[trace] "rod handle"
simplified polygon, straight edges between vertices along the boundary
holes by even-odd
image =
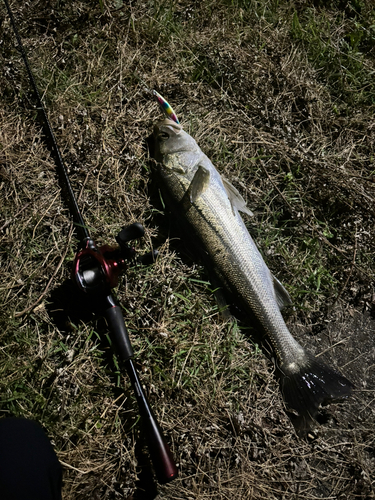
[[[146,440],[155,472],[159,483],[163,484],[171,481],[178,476],[178,471],[172,454],[160,427],[143,391],[137,372],[132,359],[133,355],[133,351],[125,324],[121,308],[112,302],[111,297],[107,297],[108,303],[112,305],[104,311],[111,333],[111,337],[118,355],[121,360],[125,362],[125,366],[133,388],[138,405]]]
[[[151,458],[158,481],[161,485],[170,482],[178,476],[178,470],[171,451],[155,418],[150,419],[143,419],[145,430],[148,436],[148,446]]]
[[[142,420],[143,427],[154,469],[159,483],[164,484],[171,481],[176,478],[178,474],[178,470],[171,451],[164,437],[160,427],[149,405],[141,385],[134,365],[132,360],[128,359],[125,364],[128,374],[135,392],[136,397]]]
[[[121,308],[116,305],[114,305],[105,310],[104,314],[107,320],[109,328],[111,333],[111,337],[118,355],[121,360],[125,361],[132,357],[134,354],[130,341],[127,329],[125,325],[124,319]]]

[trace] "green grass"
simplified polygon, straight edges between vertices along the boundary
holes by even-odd
[[[338,114],[347,107],[351,110],[354,106],[369,105],[374,105],[375,101],[374,73],[375,69],[368,61],[366,57],[366,52],[375,50],[375,10],[366,12],[366,18],[361,15],[358,1],[357,9],[353,9],[350,20],[347,19],[344,12],[339,15],[330,9],[324,10],[307,9],[302,14],[294,13],[291,26],[291,33],[293,38],[302,43],[309,59],[314,67],[319,71],[321,77],[329,86],[333,95],[338,101],[334,108]]]
[[[88,227],[98,244],[115,243],[114,236],[127,224],[140,220],[146,228],[145,238],[134,243],[140,255],[157,246],[161,257],[153,266],[130,265],[115,291],[125,315],[142,384],[180,466],[180,479],[158,488],[160,498],[212,499],[351,498],[372,496],[373,426],[373,367],[374,197],[374,95],[375,12],[371,1],[304,2],[231,0],[192,2],[99,0],[70,2],[35,0],[21,6],[13,2],[30,61]],[[45,147],[32,104],[27,77],[15,45],[4,8],[0,6],[2,51],[0,126],[0,268],[2,272],[0,330],[1,418],[14,415],[37,419],[45,427],[64,466],[64,500],[139,498],[141,431],[136,402],[129,381],[113,354],[104,320],[89,314],[67,285],[78,241],[69,235],[70,220],[64,196],[58,188],[54,162]],[[298,438],[285,411],[273,367],[249,325],[224,319],[215,300],[215,288],[188,242],[173,232],[162,196],[149,184],[152,168],[144,142],[161,113],[145,89],[154,87],[171,103],[182,123],[219,170],[242,193],[255,217],[244,219],[272,271],[292,295],[293,307],[286,312],[287,322],[296,338],[315,353],[325,352],[333,366],[344,371],[356,384],[355,399],[323,409],[318,437],[311,444]]]

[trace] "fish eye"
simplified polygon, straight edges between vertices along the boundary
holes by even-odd
[[[158,136],[158,137],[160,141],[164,141],[168,139],[169,139],[169,134],[165,132],[160,132]]]

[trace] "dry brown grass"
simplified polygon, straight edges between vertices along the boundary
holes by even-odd
[[[139,220],[146,226],[146,238],[136,244],[140,253],[159,245],[162,256],[153,267],[130,267],[117,291],[131,336],[142,381],[179,464],[181,476],[169,485],[158,487],[159,499],[374,499],[374,202],[375,198],[374,137],[374,13],[371,3],[359,2],[361,13],[353,11],[354,1],[311,6],[304,2],[206,2],[124,2],[120,0],[63,2],[42,0],[13,5],[35,75],[90,230],[98,244],[112,242],[123,225]],[[1,260],[1,414],[33,417],[44,425],[64,466],[64,499],[155,498],[129,381],[118,371],[107,342],[104,322],[92,315],[68,282],[71,262],[77,247],[66,205],[57,182],[54,163],[44,145],[40,128],[34,117],[28,82],[3,5],[1,9],[2,87],[0,118]],[[287,322],[300,342],[323,354],[357,385],[352,399],[323,409],[316,435],[311,441],[299,439],[284,409],[272,366],[253,342],[250,334],[220,317],[204,270],[174,232],[161,206],[157,188],[149,185],[151,167],[144,142],[160,112],[145,89],[154,87],[171,102],[182,123],[221,172],[241,191],[255,215],[249,225],[272,270],[289,289],[295,304]],[[364,34],[354,52],[344,45],[361,28]],[[344,65],[356,59],[355,73],[350,80]],[[336,53],[342,63],[339,70],[334,66]],[[313,39],[312,23],[321,28]]]

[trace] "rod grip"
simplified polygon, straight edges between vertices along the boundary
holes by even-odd
[[[149,405],[141,385],[134,365],[132,360],[128,359],[125,364],[128,374],[135,392],[136,397],[142,420],[143,427],[154,469],[159,483],[164,484],[171,481],[177,477],[178,471],[173,456],[160,428],[155,416],[152,411]]]
[[[127,329],[125,325],[124,319],[121,308],[117,305],[113,305],[113,306],[105,310],[104,314],[107,320],[109,328],[111,333],[111,337],[118,355],[122,361],[126,361],[134,355],[132,347],[130,341]]]
[[[173,456],[155,418],[152,415],[153,418],[143,419],[146,434],[148,435],[148,447],[157,478],[159,483],[164,484],[169,482],[176,478],[178,474],[178,470],[175,463]]]
[[[107,304],[112,304],[104,312],[111,333],[111,337],[119,357],[124,363],[134,391],[138,405],[146,440],[156,475],[159,483],[166,483],[171,481],[178,476],[178,471],[172,454],[154,414],[148,402],[143,390],[135,367],[132,358],[134,354],[125,324],[121,308],[108,299]]]

